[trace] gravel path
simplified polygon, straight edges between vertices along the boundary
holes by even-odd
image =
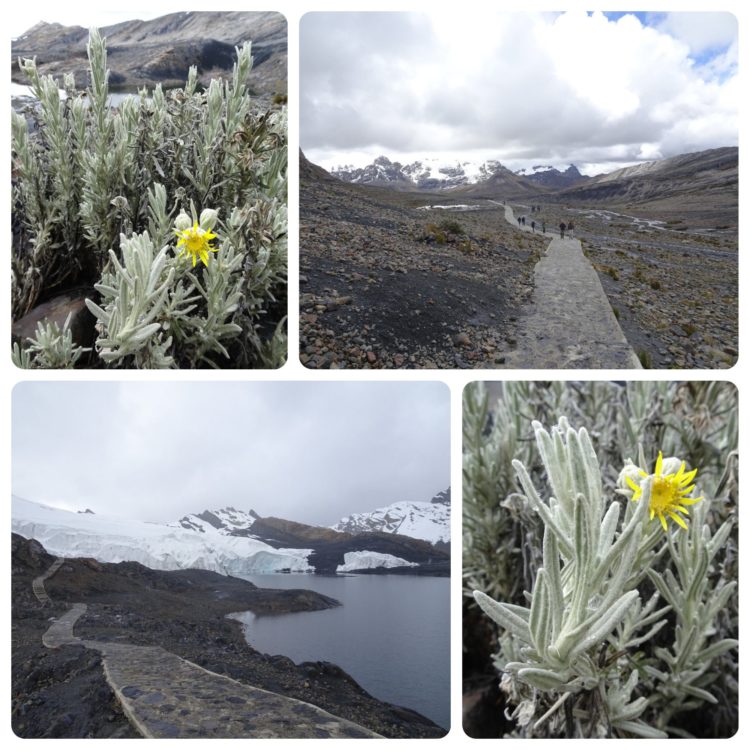
[[[640,369],[640,362],[623,334],[599,279],[589,260],[583,254],[581,244],[577,239],[555,237],[550,243],[545,254],[536,265],[534,275],[534,289],[529,305],[521,314],[519,321],[517,349],[507,357],[504,367],[536,369],[549,368],[616,369]],[[519,226],[511,207],[505,204],[505,219],[520,231],[532,232],[531,225]]]
[[[209,671],[158,646],[146,646],[81,639],[73,634],[74,624],[87,610],[86,604],[76,603],[68,612],[56,619],[42,637],[43,644],[52,650],[67,645],[81,645],[102,653],[105,676],[131,722],[145,738],[375,738],[379,735],[353,722],[335,716],[309,703],[241,683],[228,677]],[[51,575],[50,571],[34,581],[34,592],[43,587],[43,580]]]

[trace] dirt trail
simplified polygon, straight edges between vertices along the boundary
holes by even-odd
[[[595,270],[583,253],[580,241],[570,237],[560,238],[553,236],[545,254],[536,265],[534,275],[534,289],[530,303],[521,313],[516,350],[508,355],[504,367],[531,369],[573,368],[580,369],[641,369],[641,364],[622,331]],[[505,204],[505,219],[520,231],[532,232],[528,217],[525,225],[520,227],[511,207]]]
[[[375,738],[379,735],[353,722],[335,716],[311,704],[248,685],[207,670],[160,647],[81,639],[73,634],[74,624],[87,610],[86,604],[76,603],[43,634],[42,641],[47,648],[54,649],[67,645],[81,645],[102,653],[105,676],[133,726],[146,738]],[[43,580],[51,575],[50,571],[35,581],[34,592],[43,587]]]

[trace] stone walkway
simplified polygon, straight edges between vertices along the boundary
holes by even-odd
[[[57,648],[67,645],[81,645],[102,653],[105,676],[132,724],[145,738],[379,738],[378,734],[352,722],[335,716],[311,704],[247,685],[205,669],[161,648],[80,639],[73,633],[74,624],[88,610],[85,604],[75,603],[69,611],[55,621],[42,637],[46,648]],[[49,572],[35,581],[45,581]]]
[[[33,580],[32,585],[33,592],[37,598],[43,605],[52,602],[46,591],[45,586],[45,581],[51,577],[57,572],[64,562],[64,558],[57,558],[43,575]]]
[[[549,232],[552,238],[545,254],[535,267],[534,289],[529,306],[520,317],[516,350],[509,354],[504,364],[504,368],[545,369],[559,368],[592,369],[640,369],[641,365],[621,329],[595,270],[583,254],[580,240],[568,237],[562,239]],[[505,204],[505,219],[520,231],[531,231],[529,216],[525,226],[519,226],[511,207]]]

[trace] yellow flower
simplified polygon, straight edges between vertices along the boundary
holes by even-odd
[[[688,529],[685,521],[680,514],[689,515],[686,505],[692,505],[700,501],[704,497],[692,498],[686,497],[696,486],[691,484],[697,473],[697,468],[687,473],[685,469],[685,462],[681,463],[679,470],[673,473],[662,474],[663,466],[663,456],[660,450],[656,463],[652,479],[649,507],[651,520],[657,515],[665,532],[668,528],[665,516],[668,516],[683,529]],[[635,482],[631,477],[626,475],[625,480],[627,484],[633,491],[632,501],[638,501],[642,495],[642,489],[641,484]],[[649,476],[644,470],[638,470],[638,474],[645,478]]]
[[[195,267],[199,258],[207,267],[208,263],[208,252],[217,252],[219,248],[213,247],[210,243],[217,236],[209,229],[204,229],[200,227],[197,220],[192,227],[181,230],[176,228],[175,233],[179,239],[177,245],[178,249],[182,245],[179,255],[192,256],[192,266]]]

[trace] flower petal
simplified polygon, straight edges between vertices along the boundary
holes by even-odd
[[[671,511],[667,511],[668,515],[681,527],[687,531],[687,525],[681,517],[675,513]]]

